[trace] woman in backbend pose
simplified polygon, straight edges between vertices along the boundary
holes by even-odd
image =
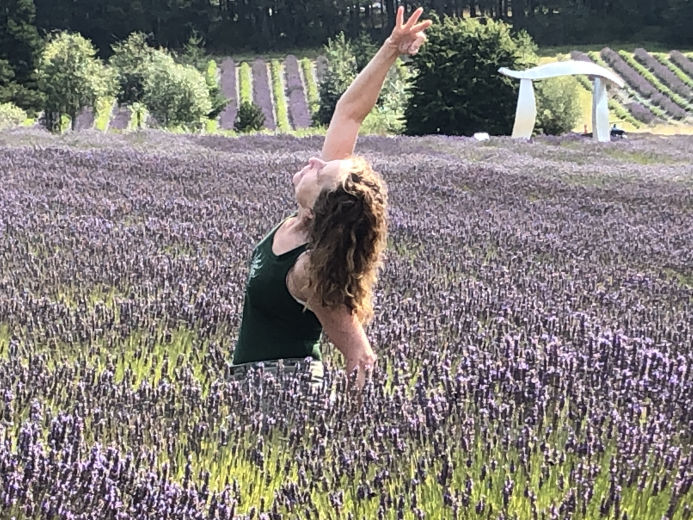
[[[360,389],[377,358],[362,327],[372,318],[373,287],[386,239],[386,188],[381,178],[364,159],[352,156],[361,123],[375,105],[388,71],[400,53],[415,54],[425,40],[424,31],[431,21],[418,22],[422,9],[417,9],[405,24],[403,20],[404,8],[399,7],[392,33],[338,101],[328,129],[320,157],[314,157],[292,177],[298,211],[278,224],[254,249],[247,284],[241,325],[231,367],[233,377],[243,377],[247,369],[262,362],[265,370],[281,365],[296,365],[308,357],[312,357],[311,372],[313,382],[320,382],[323,374],[319,339],[322,330],[344,356],[347,374],[357,370],[356,384]]]

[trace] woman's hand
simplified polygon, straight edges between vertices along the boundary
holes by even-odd
[[[377,356],[372,349],[370,343],[365,343],[360,352],[350,354],[346,361],[346,370],[347,376],[351,379],[356,372],[354,381],[356,390],[360,392],[363,388],[367,380],[371,378],[377,360]]]
[[[398,53],[403,54],[415,55],[418,51],[422,44],[426,41],[426,37],[423,31],[432,24],[432,20],[427,20],[417,23],[423,11],[421,7],[417,8],[409,18],[406,23],[403,22],[404,12],[404,7],[400,6],[397,10],[395,27],[386,42],[389,47],[396,49]]]

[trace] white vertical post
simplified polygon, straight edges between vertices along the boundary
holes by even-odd
[[[594,77],[593,84],[592,122],[593,134],[593,139],[602,142],[610,142],[610,129],[609,124],[608,101],[606,86],[606,82],[600,77]]]
[[[513,138],[531,138],[536,119],[536,103],[532,79],[521,79],[518,97],[515,120],[512,135]]]

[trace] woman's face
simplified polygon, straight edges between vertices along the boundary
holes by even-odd
[[[302,206],[306,208],[312,208],[316,199],[323,189],[332,189],[337,186],[345,173],[345,160],[335,160],[326,162],[316,157],[312,157],[304,167],[299,172],[295,173],[292,180],[295,188],[296,201]]]

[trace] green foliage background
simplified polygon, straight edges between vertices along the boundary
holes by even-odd
[[[513,33],[507,23],[488,20],[483,23],[475,19],[463,20],[447,17],[432,26],[428,33],[429,41],[413,59],[415,74],[411,89],[412,96],[405,112],[406,125],[405,132],[410,135],[436,134],[457,135],[471,135],[482,130],[493,135],[508,134],[512,128],[514,117],[518,87],[517,81],[498,73],[499,64],[515,69],[524,69],[536,64],[536,47],[526,32]]]

